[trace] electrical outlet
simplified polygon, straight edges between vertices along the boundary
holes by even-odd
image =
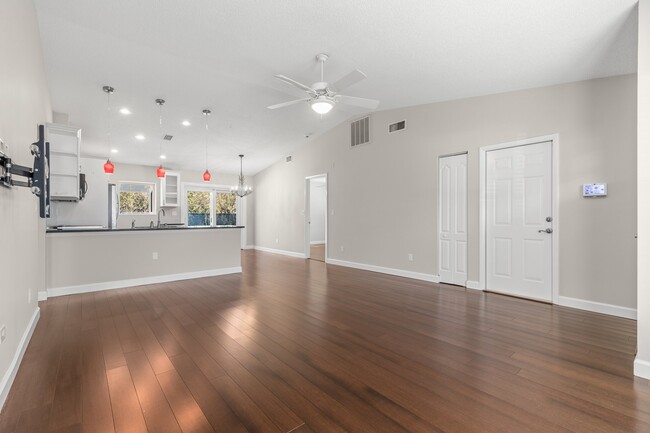
[[[28,304],[31,304],[32,300],[32,292],[29,288],[28,290]]]
[[[330,213],[331,213],[332,216],[336,215],[335,214],[335,212],[333,208]]]
[[[275,241],[276,244],[279,244],[279,238],[276,238]]]
[[[408,255],[408,259],[409,261],[413,261],[414,259],[414,257],[412,253],[409,253]]]
[[[344,246],[340,246],[340,251],[343,252],[344,252]]]
[[[5,342],[7,335],[6,325],[2,325],[2,326],[0,329],[0,344]]]
[[[152,259],[154,260],[158,260],[158,252],[153,252],[152,255]]]

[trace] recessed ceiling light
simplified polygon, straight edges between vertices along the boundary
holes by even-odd
[[[136,136],[135,134],[135,138],[139,140],[144,140],[145,138],[145,136],[141,134],[137,134]]]
[[[185,120],[182,123],[183,126],[189,126],[192,124],[189,121]]]
[[[117,153],[118,153],[118,149],[111,149],[111,150],[110,152],[114,154]]]
[[[160,155],[160,159],[166,159],[166,155]]]
[[[131,112],[128,108],[124,107],[126,108],[122,108],[119,110],[121,114],[127,115],[131,114]]]

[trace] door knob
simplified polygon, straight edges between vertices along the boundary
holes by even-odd
[[[544,230],[538,230],[539,233],[549,233],[549,234],[553,232],[553,229],[552,228],[548,228]]]

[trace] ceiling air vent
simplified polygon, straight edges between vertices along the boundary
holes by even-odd
[[[287,163],[292,161],[292,156],[288,156],[287,155],[286,160]]]
[[[365,117],[351,123],[351,147],[355,147],[360,145],[370,143],[370,115]]]
[[[166,135],[162,138],[164,138],[164,140],[169,141],[171,141],[173,137],[172,135]]]
[[[389,133],[392,133],[400,131],[405,129],[406,127],[406,122],[407,121],[403,120],[389,125]]]

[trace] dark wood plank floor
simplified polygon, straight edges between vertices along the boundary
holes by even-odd
[[[178,433],[221,432],[303,433],[556,432],[650,432],[650,388],[647,381],[633,378],[632,365],[636,341],[634,321],[457,288],[251,251],[243,251],[243,274],[53,298],[42,304],[42,315],[0,419],[0,432]]]

